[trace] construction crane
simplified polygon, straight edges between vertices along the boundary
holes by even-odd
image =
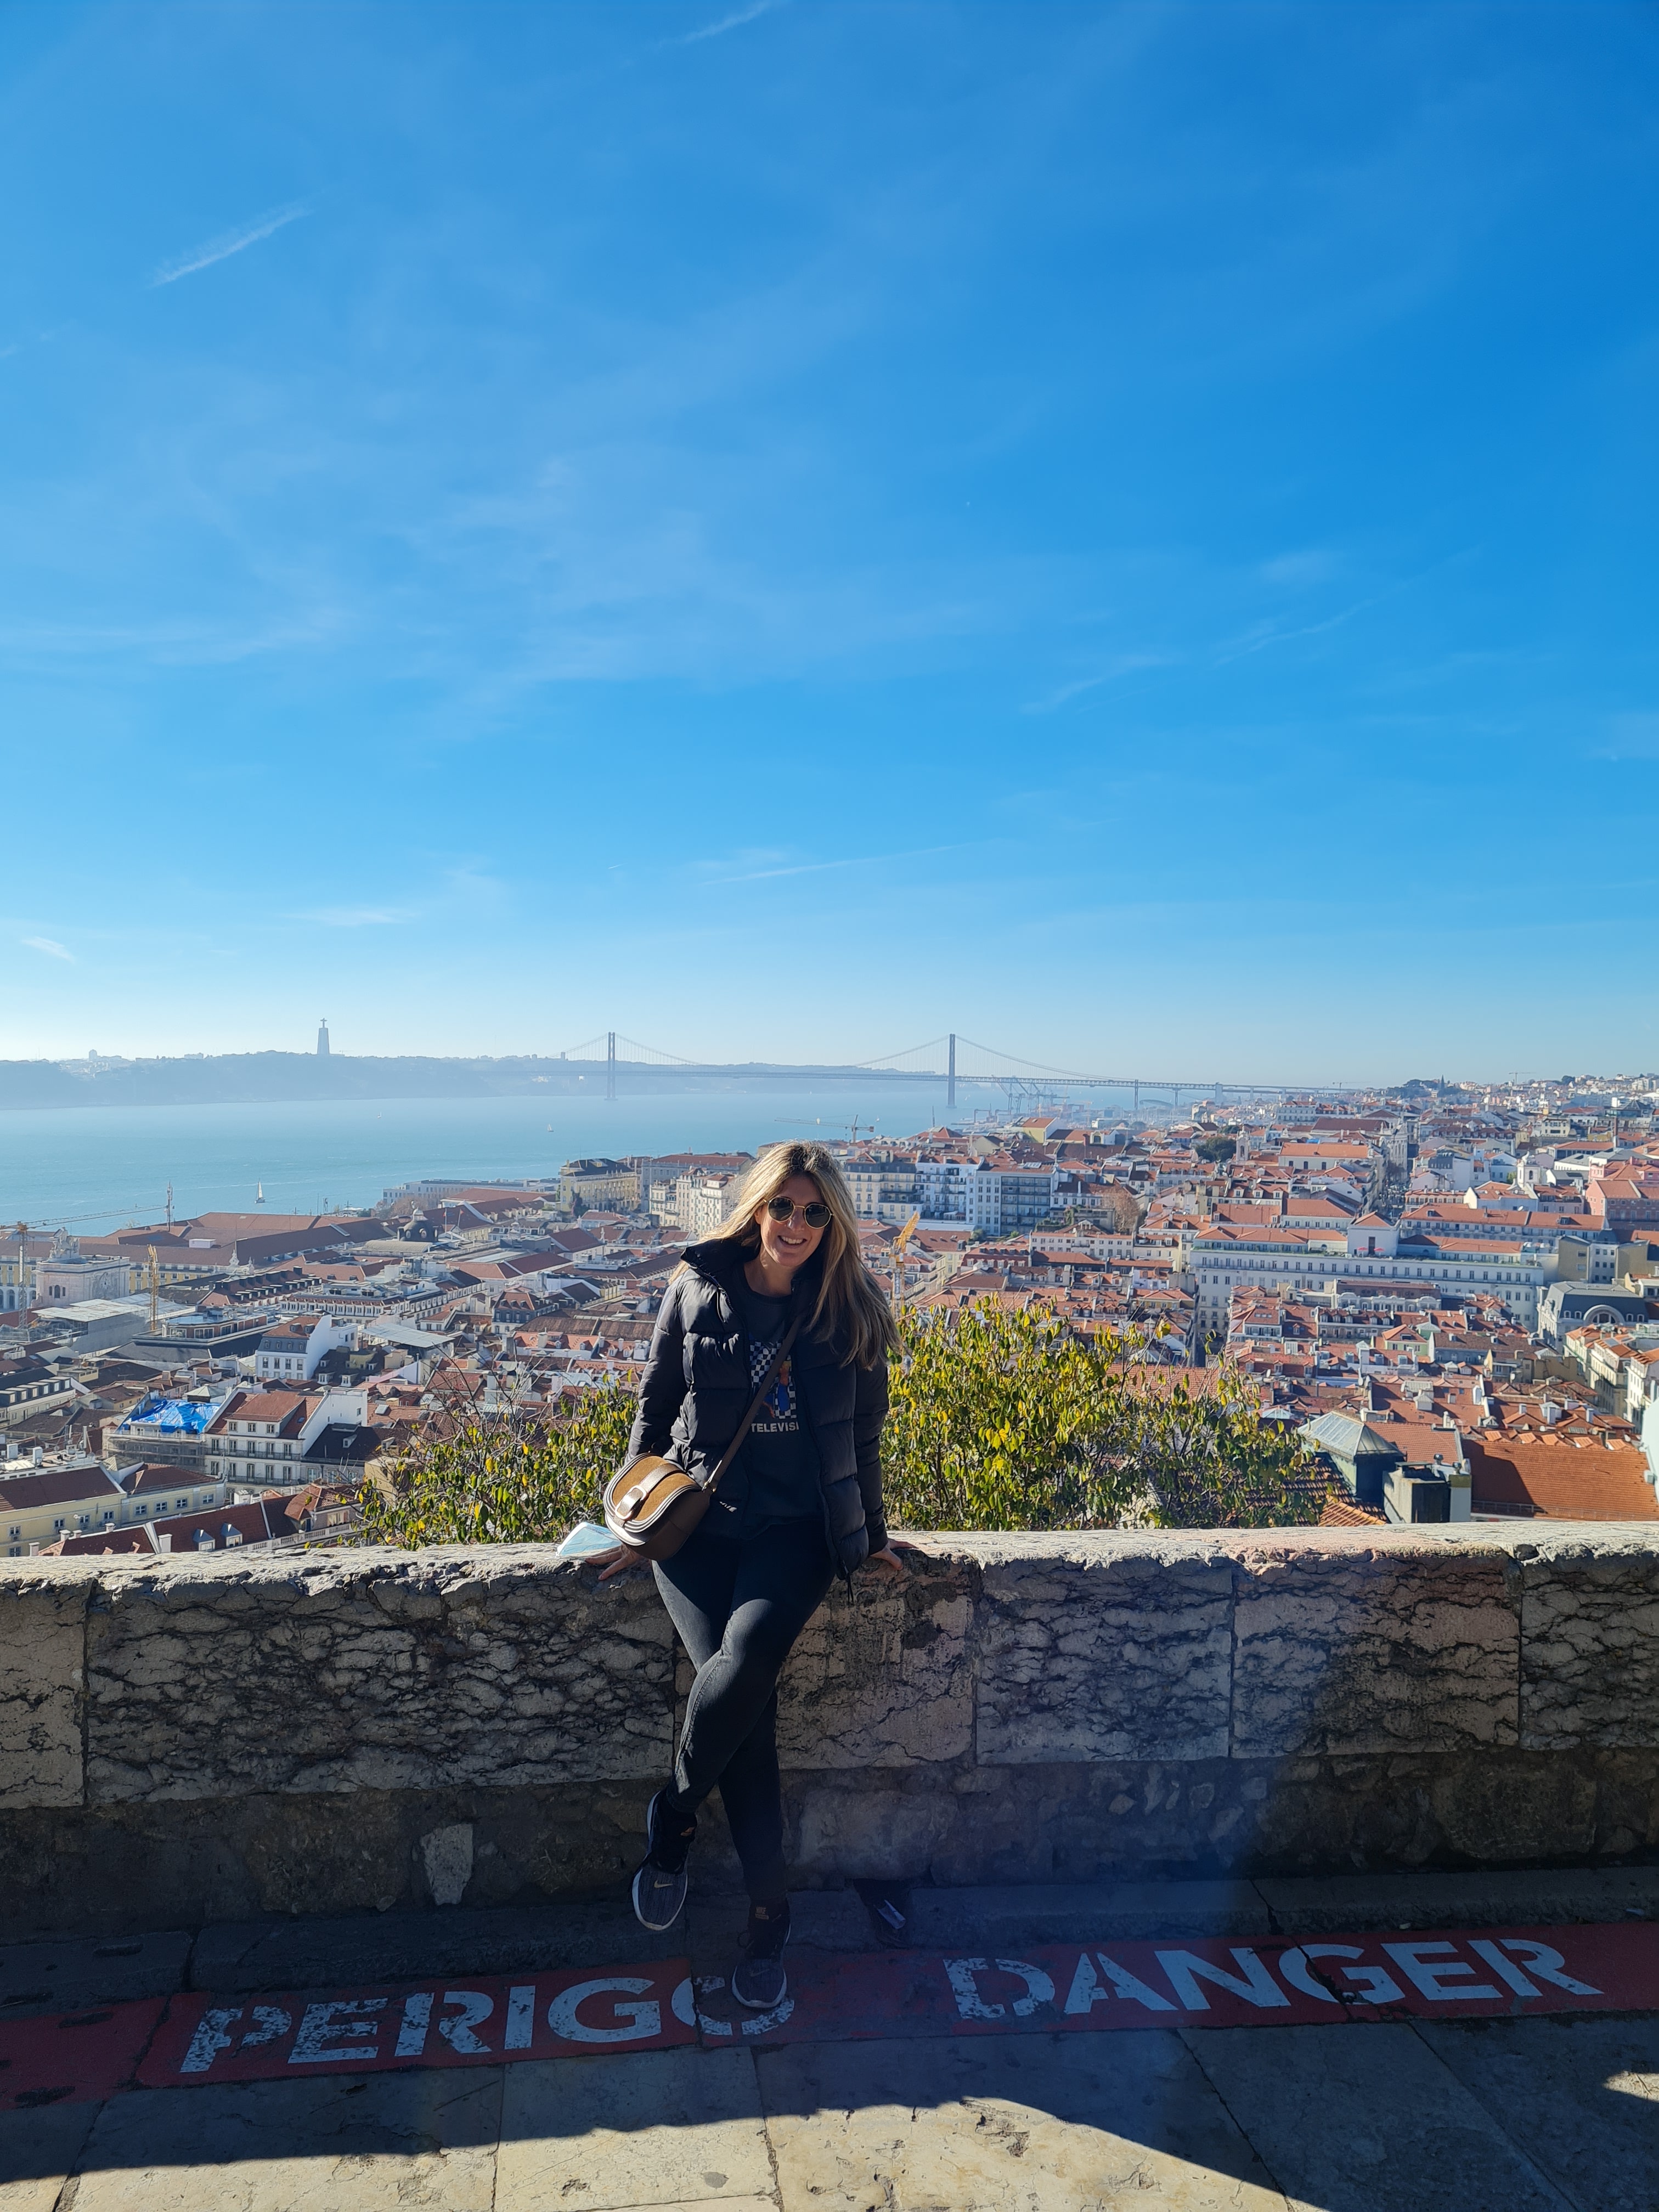
[[[152,1245],[148,1248],[148,1261],[146,1277],[149,1297],[149,1323],[150,1336],[155,1337],[158,1324],[159,1271],[156,1249]]]
[[[902,1226],[890,1249],[894,1290],[894,1302],[896,1308],[902,1304],[903,1297],[902,1254],[921,1219],[921,1212],[918,1208],[914,1211]]]

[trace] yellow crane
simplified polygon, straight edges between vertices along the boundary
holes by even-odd
[[[894,1288],[894,1303],[896,1310],[903,1301],[902,1257],[904,1250],[921,1219],[921,1212],[918,1207],[912,1213],[902,1228],[890,1249]]]

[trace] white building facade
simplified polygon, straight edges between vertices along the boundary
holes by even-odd
[[[1481,1292],[1498,1297],[1517,1325],[1530,1332],[1537,1326],[1540,1301],[1551,1277],[1543,1260],[1494,1254],[1486,1259],[1450,1259],[1437,1254],[1331,1251],[1328,1247],[1270,1237],[1231,1238],[1212,1233],[1194,1237],[1192,1248],[1198,1326],[1202,1334],[1227,1328],[1231,1293],[1241,1287],[1270,1292],[1334,1297],[1340,1285],[1389,1286],[1401,1291],[1454,1290],[1466,1296]]]

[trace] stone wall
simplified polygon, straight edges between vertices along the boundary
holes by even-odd
[[[793,1862],[806,1885],[879,1875],[958,1883],[1582,1861],[1644,1853],[1659,1844],[1659,1547],[1649,1528],[1510,1529],[930,1538],[906,1588],[835,1594],[803,1636],[781,1686],[780,1729]],[[689,1675],[645,1574],[608,1585],[534,1547],[166,1560],[0,1562],[0,1887],[18,1926],[105,1928],[438,1900],[499,1901],[615,1884],[637,1857],[645,1801],[666,1771]],[[699,1856],[709,1873],[736,1875],[715,1808]]]

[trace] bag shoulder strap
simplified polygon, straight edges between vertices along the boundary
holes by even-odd
[[[731,1465],[747,1435],[790,1349],[801,1325],[799,1314],[788,1327],[772,1358],[727,1449],[702,1487],[712,1493]]]

